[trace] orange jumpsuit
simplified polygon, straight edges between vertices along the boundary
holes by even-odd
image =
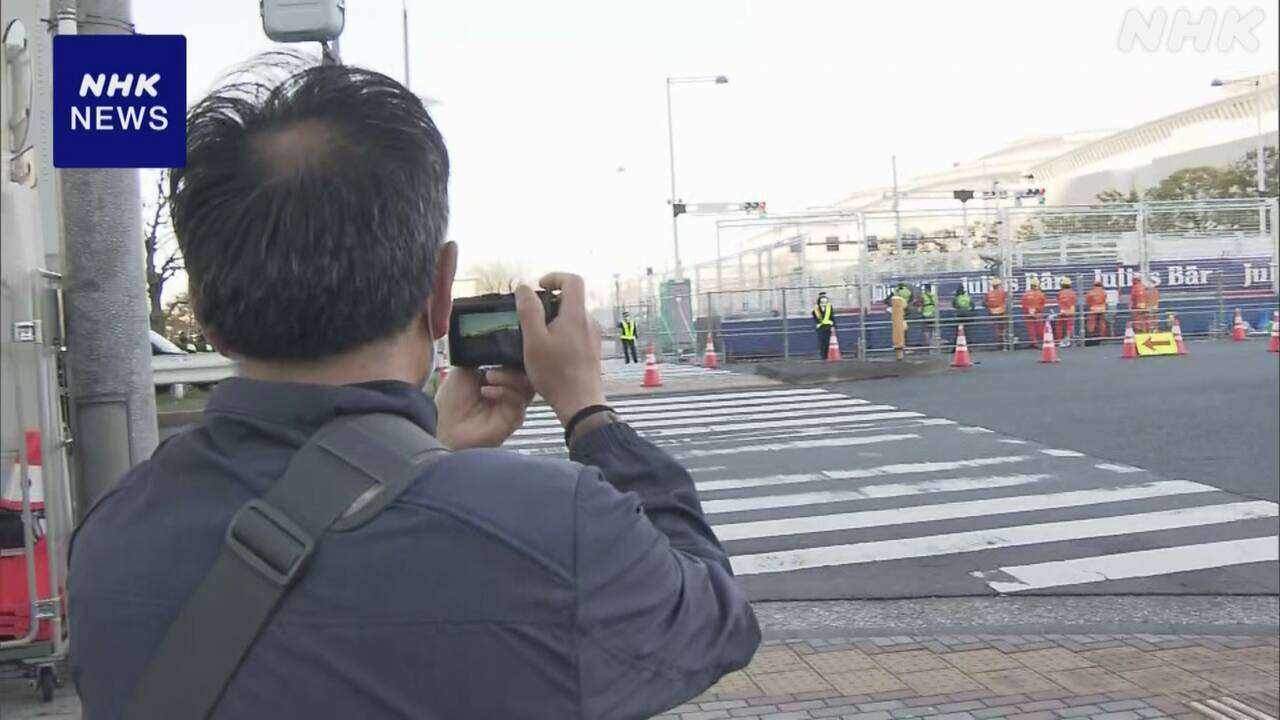
[[[1058,340],[1069,340],[1074,333],[1074,323],[1077,299],[1077,295],[1073,289],[1069,287],[1060,290],[1057,297],[1057,302],[1059,314],[1056,331]]]
[[[1095,285],[1086,295],[1085,301],[1087,312],[1086,330],[1088,335],[1093,338],[1110,336],[1106,314],[1107,295],[1104,288]]]
[[[1032,288],[1022,295],[1021,305],[1025,315],[1029,339],[1036,348],[1043,344],[1044,322],[1043,312],[1046,302],[1046,298],[1043,292],[1037,288]]]
[[[1140,279],[1135,278],[1129,294],[1129,305],[1135,332],[1147,332],[1148,315],[1146,295],[1147,295],[1146,287]]]
[[[1005,335],[1004,325],[1007,306],[1007,293],[1002,287],[994,287],[984,296],[984,305],[992,317],[994,336],[999,347],[1003,348]]]
[[[1160,323],[1159,306],[1160,294],[1157,286],[1153,285],[1147,288],[1146,295],[1146,300],[1148,316],[1148,332],[1160,332]]]

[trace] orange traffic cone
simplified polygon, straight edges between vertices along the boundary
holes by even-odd
[[[1241,311],[1238,307],[1235,312],[1232,334],[1232,340],[1238,342],[1247,340],[1247,336]]]
[[[1181,332],[1180,323],[1176,315],[1172,315],[1172,330],[1178,355],[1184,355],[1188,354],[1185,345],[1182,333]]]
[[[1138,358],[1136,340],[1133,328],[1133,322],[1129,321],[1126,327],[1122,355],[1122,359],[1134,359]]]
[[[957,368],[969,368],[973,365],[967,345],[964,326],[960,325],[957,330],[956,345],[953,358],[952,367]]]
[[[16,458],[7,483],[0,478],[0,509],[16,512],[20,512],[22,508],[23,484],[30,480],[27,486],[28,498],[34,509],[44,508],[44,488],[41,474],[42,468],[41,432],[37,429],[27,429],[24,434],[28,471],[27,478],[22,477],[20,464]]]
[[[1273,312],[1273,318],[1271,324],[1271,328],[1270,339],[1267,352],[1280,353],[1280,311]]]
[[[1051,322],[1046,320],[1045,325],[1045,329],[1043,334],[1041,363],[1058,363],[1059,361],[1057,350],[1057,345],[1054,340]]]
[[[841,361],[842,358],[837,338],[837,334],[834,329],[833,329],[830,335],[827,354],[826,362],[834,362]]]
[[[708,333],[707,341],[703,363],[703,367],[707,369],[719,369],[718,358],[714,348],[712,336]]]
[[[657,365],[652,342],[648,344],[646,359],[646,365],[642,383],[642,387],[658,387],[662,385],[660,374]]]

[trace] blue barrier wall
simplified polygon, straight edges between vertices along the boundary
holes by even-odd
[[[1162,320],[1171,312],[1177,314],[1184,336],[1202,335],[1231,324],[1235,309],[1241,309],[1247,322],[1254,327],[1265,327],[1280,303],[1280,299],[1272,292],[1270,258],[1213,259],[1152,262],[1150,271],[1161,295],[1159,313]],[[785,348],[792,357],[820,356],[812,319],[806,314],[789,317],[785,337],[782,318],[744,319],[725,318],[718,324],[726,358],[782,357]],[[1021,342],[1029,338],[1020,310],[1021,291],[1032,277],[1040,280],[1048,298],[1048,311],[1053,312],[1059,277],[1069,277],[1075,282],[1079,308],[1093,280],[1101,281],[1106,289],[1120,288],[1121,300],[1118,310],[1111,315],[1112,335],[1121,335],[1130,317],[1126,292],[1136,268],[1109,266],[1067,266],[1024,269],[1015,274],[1009,288],[1009,307],[1015,318],[1015,334]],[[996,339],[991,315],[981,306],[982,296],[990,287],[990,275],[944,273],[931,276],[903,277],[912,287],[923,282],[933,283],[938,289],[942,339],[949,343],[954,335],[954,313],[949,306],[957,285],[963,283],[975,300],[975,310],[965,329],[970,345],[993,345]],[[869,352],[892,349],[889,316],[882,304],[875,304],[865,316],[857,311],[836,312],[837,336],[844,355],[855,354],[865,320]],[[922,321],[909,323],[908,346],[923,346]],[[873,297],[887,295],[891,284],[875,286]],[[1076,333],[1082,335],[1084,318],[1077,314]]]

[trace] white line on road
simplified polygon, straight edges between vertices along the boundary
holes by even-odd
[[[734,400],[741,399],[798,396],[831,395],[829,391],[819,388],[810,388],[728,393],[714,393],[670,396],[622,400],[611,404],[617,410],[647,406],[673,404],[700,403],[704,401]],[[538,406],[528,410],[531,415],[552,414],[552,410],[546,406]]]
[[[1123,474],[1140,472],[1144,471],[1140,468],[1126,465],[1106,463],[1095,464],[1096,468]]]
[[[970,574],[984,581],[997,592],[1010,593],[1113,580],[1146,577],[1236,565],[1280,560],[1280,539],[1274,536],[1154,549],[1015,566],[1001,567],[995,572],[976,571]],[[989,577],[1009,577],[1013,580],[985,580]]]
[[[709,472],[726,470],[728,466],[706,466],[704,467],[687,468],[687,472],[692,473],[690,474],[705,472]]]
[[[643,435],[649,438],[661,438],[684,435],[700,435],[709,433],[768,428],[819,426],[832,424],[915,418],[923,418],[922,414],[914,412],[864,412],[880,406],[864,406],[859,408],[860,414],[811,417],[787,420],[776,420],[777,414],[763,416],[758,422],[747,422],[727,424],[681,426],[666,429],[663,422],[638,423],[632,426],[644,430]],[[553,433],[535,432],[517,437],[504,443],[504,447],[515,447],[560,442],[564,431],[557,429]]]
[[[861,488],[739,498],[711,499],[702,501],[704,512],[711,514],[751,510],[770,509],[898,497],[934,493],[954,492],[1016,486],[1034,483],[1053,476],[1046,474],[1022,474],[1020,475],[956,478],[949,478],[867,486]],[[793,520],[807,520],[807,518],[797,518]]]
[[[1091,538],[1130,535],[1137,533],[1224,523],[1277,516],[1277,505],[1271,502],[1253,501],[1145,513],[1036,524],[984,530],[746,555],[730,558],[734,574],[743,575],[782,572],[821,567],[848,565],[909,558],[944,555]]]
[[[801,474],[793,474],[709,481],[696,484],[699,492],[706,492],[773,485],[838,480],[844,480],[907,474],[948,471],[1020,462],[1030,458],[1024,455],[1012,455],[951,461],[898,463],[854,470],[832,470]]]
[[[996,441],[998,442],[1008,444],[1024,445],[1029,443],[1028,441],[1019,439],[1011,438],[1001,438]]]
[[[844,513],[726,524],[713,527],[721,540],[746,539],[908,524],[1063,508],[1217,491],[1212,487],[1188,481],[1162,481],[1133,486],[1046,494],[1028,495]],[[1011,476],[1015,484],[1034,482],[1050,476],[1044,475]],[[989,478],[997,485],[1006,478]]]
[[[1066,449],[1041,449],[1040,452],[1046,455],[1057,457],[1084,457],[1085,454],[1077,451]]]
[[[873,444],[909,439],[919,439],[920,435],[911,433],[862,436],[858,437],[846,437],[738,446],[701,450],[692,450],[676,453],[674,456],[677,460],[755,452],[773,452],[797,449],[810,449],[822,447],[840,447]]]
[[[628,419],[665,416],[670,417],[686,416],[691,413],[697,413],[728,408],[739,408],[741,412],[757,411],[759,406],[791,410],[812,407],[821,407],[823,403],[842,402],[851,405],[867,405],[869,401],[833,394],[774,398],[762,398],[727,401],[710,401],[693,405],[683,403],[679,404],[644,406],[626,411]],[[531,427],[552,422],[558,422],[552,412],[540,413],[535,416],[531,413],[525,427]],[[621,412],[623,408],[614,407]]]
[[[624,420],[634,428],[663,427],[697,423],[706,421],[751,420],[775,417],[782,418],[818,415],[823,413],[848,412],[884,411],[897,409],[890,405],[871,405],[856,399],[817,401],[807,406],[774,406],[671,413],[648,414],[641,416],[626,416]],[[563,434],[558,420],[543,422],[527,423],[516,434],[520,436],[547,434]]]
[[[972,434],[984,434],[993,433],[995,432],[985,427],[973,426],[966,426],[958,428],[960,431]]]

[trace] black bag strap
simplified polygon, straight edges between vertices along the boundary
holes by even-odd
[[[203,720],[216,706],[222,693],[280,601],[305,573],[307,563],[323,534],[330,529],[351,529],[369,521],[403,492],[445,451],[429,433],[402,416],[381,413],[340,417],[326,424],[293,456],[283,477],[262,497],[249,501],[233,515],[220,556],[178,613],[130,697],[125,718],[142,720]]]

